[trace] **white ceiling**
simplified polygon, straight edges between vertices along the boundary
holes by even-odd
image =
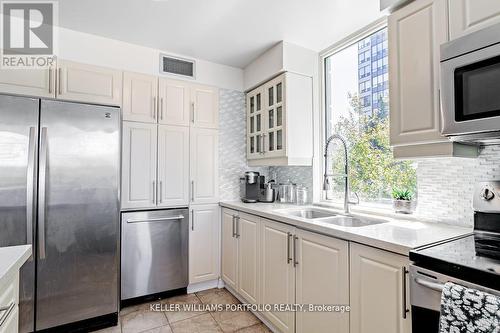
[[[260,54],[281,40],[293,43],[317,51],[321,50],[380,17],[379,9],[379,0],[65,0],[59,1],[60,25],[67,28],[120,40],[231,66],[243,68]]]

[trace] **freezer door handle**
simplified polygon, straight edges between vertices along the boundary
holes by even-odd
[[[35,127],[30,127],[29,130],[28,156],[27,175],[27,198],[26,213],[27,217],[26,228],[26,244],[33,244],[33,231],[34,209],[34,197],[35,179],[35,175],[36,167],[35,169],[36,148],[36,131]]]
[[[45,213],[46,185],[47,159],[47,128],[43,127],[41,130],[40,160],[39,173],[39,195],[38,218],[39,250],[39,259],[46,259],[45,242]]]
[[[166,217],[162,218],[158,218],[140,219],[129,219],[128,218],[127,223],[133,223],[152,222],[163,222],[175,220],[180,220],[184,219],[184,216],[182,215],[177,215],[179,216]]]

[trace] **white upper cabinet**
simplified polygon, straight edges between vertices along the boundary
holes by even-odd
[[[457,38],[480,29],[500,22],[500,1],[496,0],[448,0],[449,4],[449,16],[450,38],[453,39]]]
[[[159,125],[158,128],[158,207],[184,206],[189,204],[189,128],[181,126]]]
[[[56,67],[45,69],[0,69],[0,92],[10,94],[15,94],[51,98],[55,98],[56,72]]]
[[[158,116],[157,111],[158,81],[157,77],[143,74],[125,72],[123,75],[123,120],[155,123]]]
[[[411,145],[422,143],[443,142],[449,141],[440,134],[439,68],[439,46],[448,40],[446,2],[442,0],[419,0],[412,3],[390,15],[388,23],[389,35],[389,71],[390,93],[390,140],[392,146]]]
[[[163,78],[159,78],[159,123],[162,124],[189,126],[190,118],[190,85],[187,81],[174,80]]]
[[[218,130],[214,129],[196,128],[191,128],[190,135],[190,153],[191,203],[195,204],[218,203],[219,199],[219,194],[218,179],[219,175],[218,170]]]
[[[219,112],[219,91],[217,88],[193,84],[191,87],[191,91],[192,113],[191,120],[194,126],[198,128],[218,128]]]
[[[347,241],[321,235],[297,229],[296,247],[297,251],[296,257],[297,261],[296,272],[296,303],[301,304],[349,304],[349,246]],[[304,312],[298,311],[296,315],[296,333],[318,332],[349,332],[349,313],[323,312]]]
[[[121,106],[122,100],[122,72],[117,70],[96,66],[84,64],[62,60],[58,60],[57,87],[56,94],[57,98],[68,100],[101,104]]]
[[[313,144],[312,81],[311,77],[286,72],[247,93],[247,158],[250,166],[295,165],[312,165]]]
[[[407,271],[409,263],[408,257],[403,256],[351,242],[350,265],[350,303],[351,307],[350,314],[350,333],[411,333],[411,319]]]
[[[157,156],[157,125],[132,122],[123,122],[122,167],[122,179],[121,202],[122,208],[147,208],[156,206],[157,198],[156,166]]]
[[[218,205],[196,205],[191,207],[191,215],[189,235],[189,283],[198,283],[206,281],[216,280],[219,276],[219,236],[220,224],[219,213],[220,209]]]

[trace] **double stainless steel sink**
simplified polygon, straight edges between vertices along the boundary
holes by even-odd
[[[378,224],[387,223],[387,220],[357,216],[340,214],[329,210],[313,207],[306,207],[299,209],[291,209],[281,210],[280,212],[286,215],[297,217],[308,220],[312,220],[344,227],[360,227]]]

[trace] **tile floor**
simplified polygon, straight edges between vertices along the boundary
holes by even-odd
[[[150,311],[150,303],[145,303],[140,305],[124,308],[120,313],[118,326],[97,331],[97,333],[196,333],[229,332],[256,333],[262,333],[271,332],[261,321],[250,312],[187,312],[183,311],[173,312],[160,312]],[[158,301],[152,302],[154,304],[160,303],[169,305],[174,304],[236,304],[241,303],[225,289],[211,289],[202,292],[174,297]]]

